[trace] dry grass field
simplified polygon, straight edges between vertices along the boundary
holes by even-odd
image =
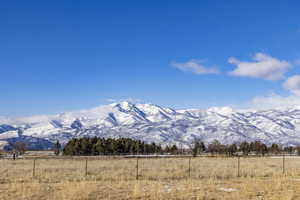
[[[35,173],[33,178],[33,160],[29,159],[11,160],[0,160],[0,199],[6,199],[10,200],[21,199],[35,200],[50,199],[144,199],[193,199],[210,200],[225,199],[232,200],[251,199],[255,200],[270,199],[280,199],[285,200],[300,199],[300,158],[285,158],[285,174],[283,174],[282,158],[240,158],[240,177],[237,177],[238,171],[238,158],[210,158],[198,157],[191,160],[189,171],[189,158],[142,158],[138,159],[139,171],[138,181],[136,178],[136,169],[137,159],[133,158],[103,159],[89,159],[87,165],[87,173],[85,159],[36,159]]]

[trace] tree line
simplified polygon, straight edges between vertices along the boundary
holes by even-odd
[[[133,154],[145,154],[162,153],[163,149],[161,146],[154,143],[149,144],[139,140],[135,140],[127,138],[121,138],[117,139],[109,138],[102,138],[94,137],[92,138],[81,138],[77,139],[77,138],[72,139],[64,146],[63,151],[63,155],[110,155]]]
[[[250,155],[248,154],[260,155],[264,156],[267,154],[278,154],[285,153],[292,154],[296,153],[300,156],[300,146],[285,146],[285,147],[279,144],[274,143],[268,146],[268,145],[260,141],[255,141],[249,142],[245,141],[240,143],[227,144],[227,145],[221,143],[217,140],[215,140],[207,146],[206,151],[207,153],[216,154],[225,154],[229,156],[233,156],[239,153],[245,156]]]
[[[87,137],[83,138],[76,138],[72,139],[64,146],[63,151],[63,155],[113,155],[136,154],[166,154],[191,154],[195,156],[202,153],[209,153],[213,155],[220,154],[225,154],[229,156],[233,156],[238,153],[242,154],[246,156],[250,154],[260,155],[286,153],[292,154],[296,152],[300,156],[300,146],[288,146],[284,147],[278,144],[274,143],[268,146],[262,142],[258,141],[249,142],[245,141],[240,143],[227,144],[223,144],[216,140],[206,145],[200,140],[195,140],[189,147],[189,149],[178,148],[177,144],[171,145],[162,146],[153,142],[149,144],[142,141],[126,138],[112,139],[114,138],[100,138],[96,137],[90,138]],[[55,150],[55,154],[59,154],[58,149],[60,148],[60,144],[57,142]]]

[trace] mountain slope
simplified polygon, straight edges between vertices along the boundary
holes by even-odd
[[[293,145],[300,144],[300,109],[296,107],[287,109],[275,110],[249,111],[235,111],[228,107],[218,108],[211,108],[207,110],[199,110],[195,109],[183,110],[175,110],[151,104],[135,104],[128,102],[117,103],[98,107],[88,110],[62,113],[57,115],[45,116],[38,116],[14,119],[0,118],[0,142],[8,142],[23,141],[29,144],[30,148],[50,148],[55,141],[60,140],[63,144],[75,137],[90,137],[94,136],[101,137],[126,137],[164,144],[175,144],[186,146],[196,138],[200,139],[207,143],[211,142],[216,139],[224,143],[240,142],[246,140],[250,141],[259,140],[269,144],[274,142],[286,145]]]

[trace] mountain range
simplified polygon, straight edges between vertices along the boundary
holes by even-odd
[[[296,145],[300,144],[300,107],[295,107],[283,109],[253,110],[235,110],[229,107],[215,107],[204,110],[196,109],[191,109],[177,110],[152,104],[131,103],[123,100],[123,102],[100,106],[92,109],[72,112],[67,112],[55,115],[47,115],[19,118],[12,118],[0,117],[0,147],[7,147],[11,144],[18,141],[24,142],[32,149],[47,149],[52,147],[54,142],[58,140],[63,144],[72,138],[87,137],[107,137],[117,138],[122,137],[142,140],[146,142],[154,142],[161,145],[176,144],[187,148],[196,138],[203,141],[207,144],[216,139],[223,143],[228,144],[237,142],[258,140],[267,144],[276,143],[284,145]]]

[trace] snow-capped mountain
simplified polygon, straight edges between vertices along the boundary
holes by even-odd
[[[57,140],[64,144],[72,138],[77,137],[122,137],[138,139],[148,142],[155,142],[163,145],[176,143],[178,145],[186,146],[197,138],[207,143],[211,142],[216,139],[223,143],[231,143],[235,142],[260,140],[268,144],[275,142],[285,145],[293,145],[300,144],[300,107],[291,108],[255,111],[236,111],[229,107],[213,108],[205,110],[194,109],[180,110],[175,110],[151,104],[134,104],[127,101],[98,107],[88,110],[62,113],[57,115],[47,115],[13,119],[2,117],[0,119],[0,142],[8,144],[18,141],[23,141],[27,143],[30,148],[49,148]]]

